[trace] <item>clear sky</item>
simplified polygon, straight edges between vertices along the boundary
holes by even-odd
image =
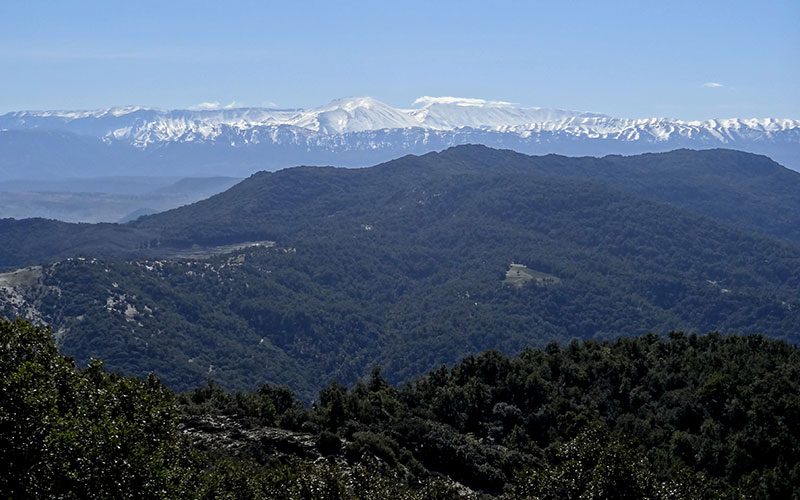
[[[0,113],[24,109],[81,109],[133,104],[166,108],[187,108],[204,102],[250,106],[315,107],[338,97],[369,95],[396,107],[408,107],[421,95],[471,97],[632,117],[662,116],[686,119],[721,117],[783,117],[800,119],[800,1],[597,1],[434,1],[414,2],[252,1],[69,1],[1,0],[0,5]]]

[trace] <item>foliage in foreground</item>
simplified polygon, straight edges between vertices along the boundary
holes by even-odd
[[[106,373],[99,361],[79,370],[52,345],[49,330],[0,319],[0,457],[5,468],[0,478],[0,498],[365,499],[369,498],[438,499],[497,496],[506,499],[691,499],[718,498],[799,499],[794,487],[800,480],[800,353],[796,347],[758,337],[673,334],[669,340],[652,335],[613,342],[576,342],[564,347],[552,344],[544,351],[528,349],[515,359],[493,351],[469,357],[453,367],[440,369],[401,389],[389,385],[378,370],[350,389],[334,383],[322,391],[314,406],[306,409],[287,388],[268,384],[253,393],[227,393],[212,383],[177,398],[154,377],[143,380]],[[228,415],[252,430],[273,427],[315,435],[319,458],[314,461],[293,456],[267,456],[256,447],[227,450],[205,450],[179,432],[179,421],[197,416]]]
[[[564,346],[553,343],[544,350],[526,349],[515,359],[494,351],[468,357],[451,368],[443,367],[400,389],[388,384],[378,369],[350,389],[335,383],[322,390],[315,405],[304,413],[296,408],[272,414],[270,424],[340,437],[344,455],[356,457],[366,452],[399,469],[417,474],[438,473],[479,491],[499,495],[513,485],[511,497],[550,498],[611,498],[609,483],[618,494],[626,487],[630,498],[729,498],[800,499],[800,457],[800,349],[759,336],[687,335],[673,332],[668,339],[653,335],[613,342],[574,342]],[[189,413],[200,403],[206,411],[246,416],[256,400],[272,400],[281,390],[269,385],[254,393],[232,395],[209,387],[181,396],[182,408]]]
[[[143,499],[285,499],[454,498],[454,491],[441,482],[429,481],[414,490],[407,489],[376,462],[365,461],[350,469],[326,462],[316,464],[299,460],[267,468],[259,467],[251,461],[224,458],[213,460],[193,450],[177,431],[178,413],[172,393],[153,377],[143,380],[106,373],[99,361],[79,371],[70,359],[60,355],[50,339],[50,332],[20,320],[10,322],[0,318],[0,456],[4,469],[0,477],[0,497],[4,498]]]
[[[64,496],[72,498],[110,498],[121,492],[134,492],[143,498],[183,493],[181,482],[187,458],[178,440],[175,425],[178,418],[171,393],[154,377],[143,380],[105,373],[101,362],[94,362],[85,370],[76,370],[71,360],[60,355],[51,341],[49,331],[33,327],[20,319],[12,323],[0,320],[0,440],[0,450],[5,468],[0,478],[0,489],[4,498],[45,497]]]

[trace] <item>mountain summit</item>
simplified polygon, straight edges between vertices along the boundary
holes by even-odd
[[[300,163],[362,166],[412,153],[419,154],[469,142],[534,154],[555,153],[576,155],[632,154],[686,148],[699,149],[723,147],[765,154],[794,169],[800,169],[800,120],[773,118],[737,118],[697,121],[656,118],[635,119],[613,117],[602,114],[523,106],[506,102],[469,98],[423,96],[413,102],[412,108],[395,108],[370,97],[341,98],[314,109],[241,108],[208,110],[164,110],[131,106],[88,111],[22,111],[0,115],[0,178],[45,177],[57,174],[100,175],[165,172],[176,175],[216,174],[246,174],[258,169],[288,166]]]

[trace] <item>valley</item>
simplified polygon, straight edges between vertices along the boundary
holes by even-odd
[[[38,180],[29,179],[0,182],[0,218],[35,218],[54,219],[65,222],[116,222],[125,223],[144,215],[152,214],[195,202],[223,191],[242,180],[238,178],[219,177],[195,178],[143,177],[110,177]]]

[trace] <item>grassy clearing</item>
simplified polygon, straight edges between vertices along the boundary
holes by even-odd
[[[555,276],[528,268],[522,264],[511,263],[502,284],[520,287],[527,283],[532,282],[538,286],[546,286],[561,284],[561,279]]]

